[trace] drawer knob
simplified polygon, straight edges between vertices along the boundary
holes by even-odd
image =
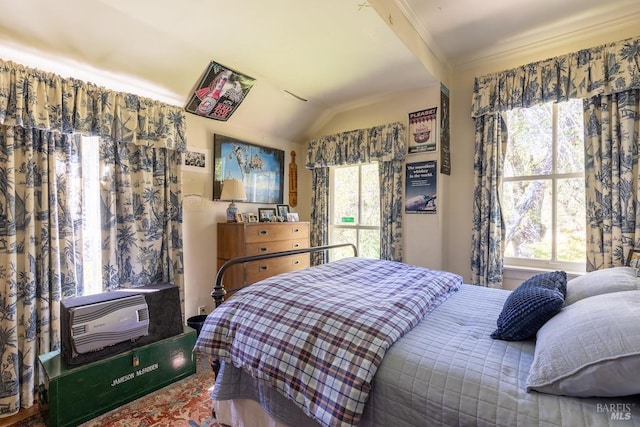
[[[293,265],[299,265],[300,263],[300,261],[298,260],[294,260],[293,263]]]
[[[269,249],[266,247],[260,247],[259,250],[261,252],[265,252]]]
[[[298,248],[300,245],[299,243],[295,243],[291,246],[294,248]]]
[[[261,265],[260,267],[259,265],[259,270],[262,271],[267,271],[269,267],[266,265]]]
[[[294,227],[293,232],[296,233],[300,232],[300,229],[299,228],[295,228]]]
[[[266,235],[268,234],[268,230],[259,230],[259,234],[262,235]]]

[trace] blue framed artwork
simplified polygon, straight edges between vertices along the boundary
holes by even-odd
[[[223,180],[238,179],[243,182],[247,198],[244,202],[275,204],[283,204],[283,197],[284,151],[278,149],[256,145],[226,136],[214,134],[214,161],[213,200],[220,200]]]
[[[436,160],[429,160],[420,162],[410,163],[406,164],[405,213],[412,214],[433,213],[437,213],[437,206],[436,202],[437,196],[437,175]]]

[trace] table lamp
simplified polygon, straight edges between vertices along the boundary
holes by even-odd
[[[230,223],[236,222],[235,215],[239,210],[233,201],[238,201],[245,200],[246,198],[243,182],[237,179],[231,179],[223,181],[220,200],[231,201],[226,211],[227,217],[227,222]]]

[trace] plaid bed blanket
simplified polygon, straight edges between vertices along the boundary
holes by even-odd
[[[193,350],[243,369],[253,376],[268,383],[290,399],[308,415],[324,426],[355,426],[362,414],[371,386],[371,382],[388,348],[459,287],[463,278],[452,273],[437,271],[395,262],[362,258],[348,258],[308,269],[271,277],[238,292],[208,315]]]

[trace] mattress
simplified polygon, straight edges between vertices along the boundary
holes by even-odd
[[[535,426],[640,426],[640,397],[614,398],[575,398],[526,391],[526,381],[533,358],[535,341],[510,342],[492,339],[490,335],[496,327],[496,320],[510,291],[463,285],[460,290],[425,317],[419,324],[396,342],[388,351],[373,380],[373,385],[360,425],[365,426]],[[211,398],[218,400],[237,399],[252,399],[258,401],[267,413],[277,420],[289,426],[312,426],[317,425],[276,391],[231,366],[224,366],[217,379]]]

